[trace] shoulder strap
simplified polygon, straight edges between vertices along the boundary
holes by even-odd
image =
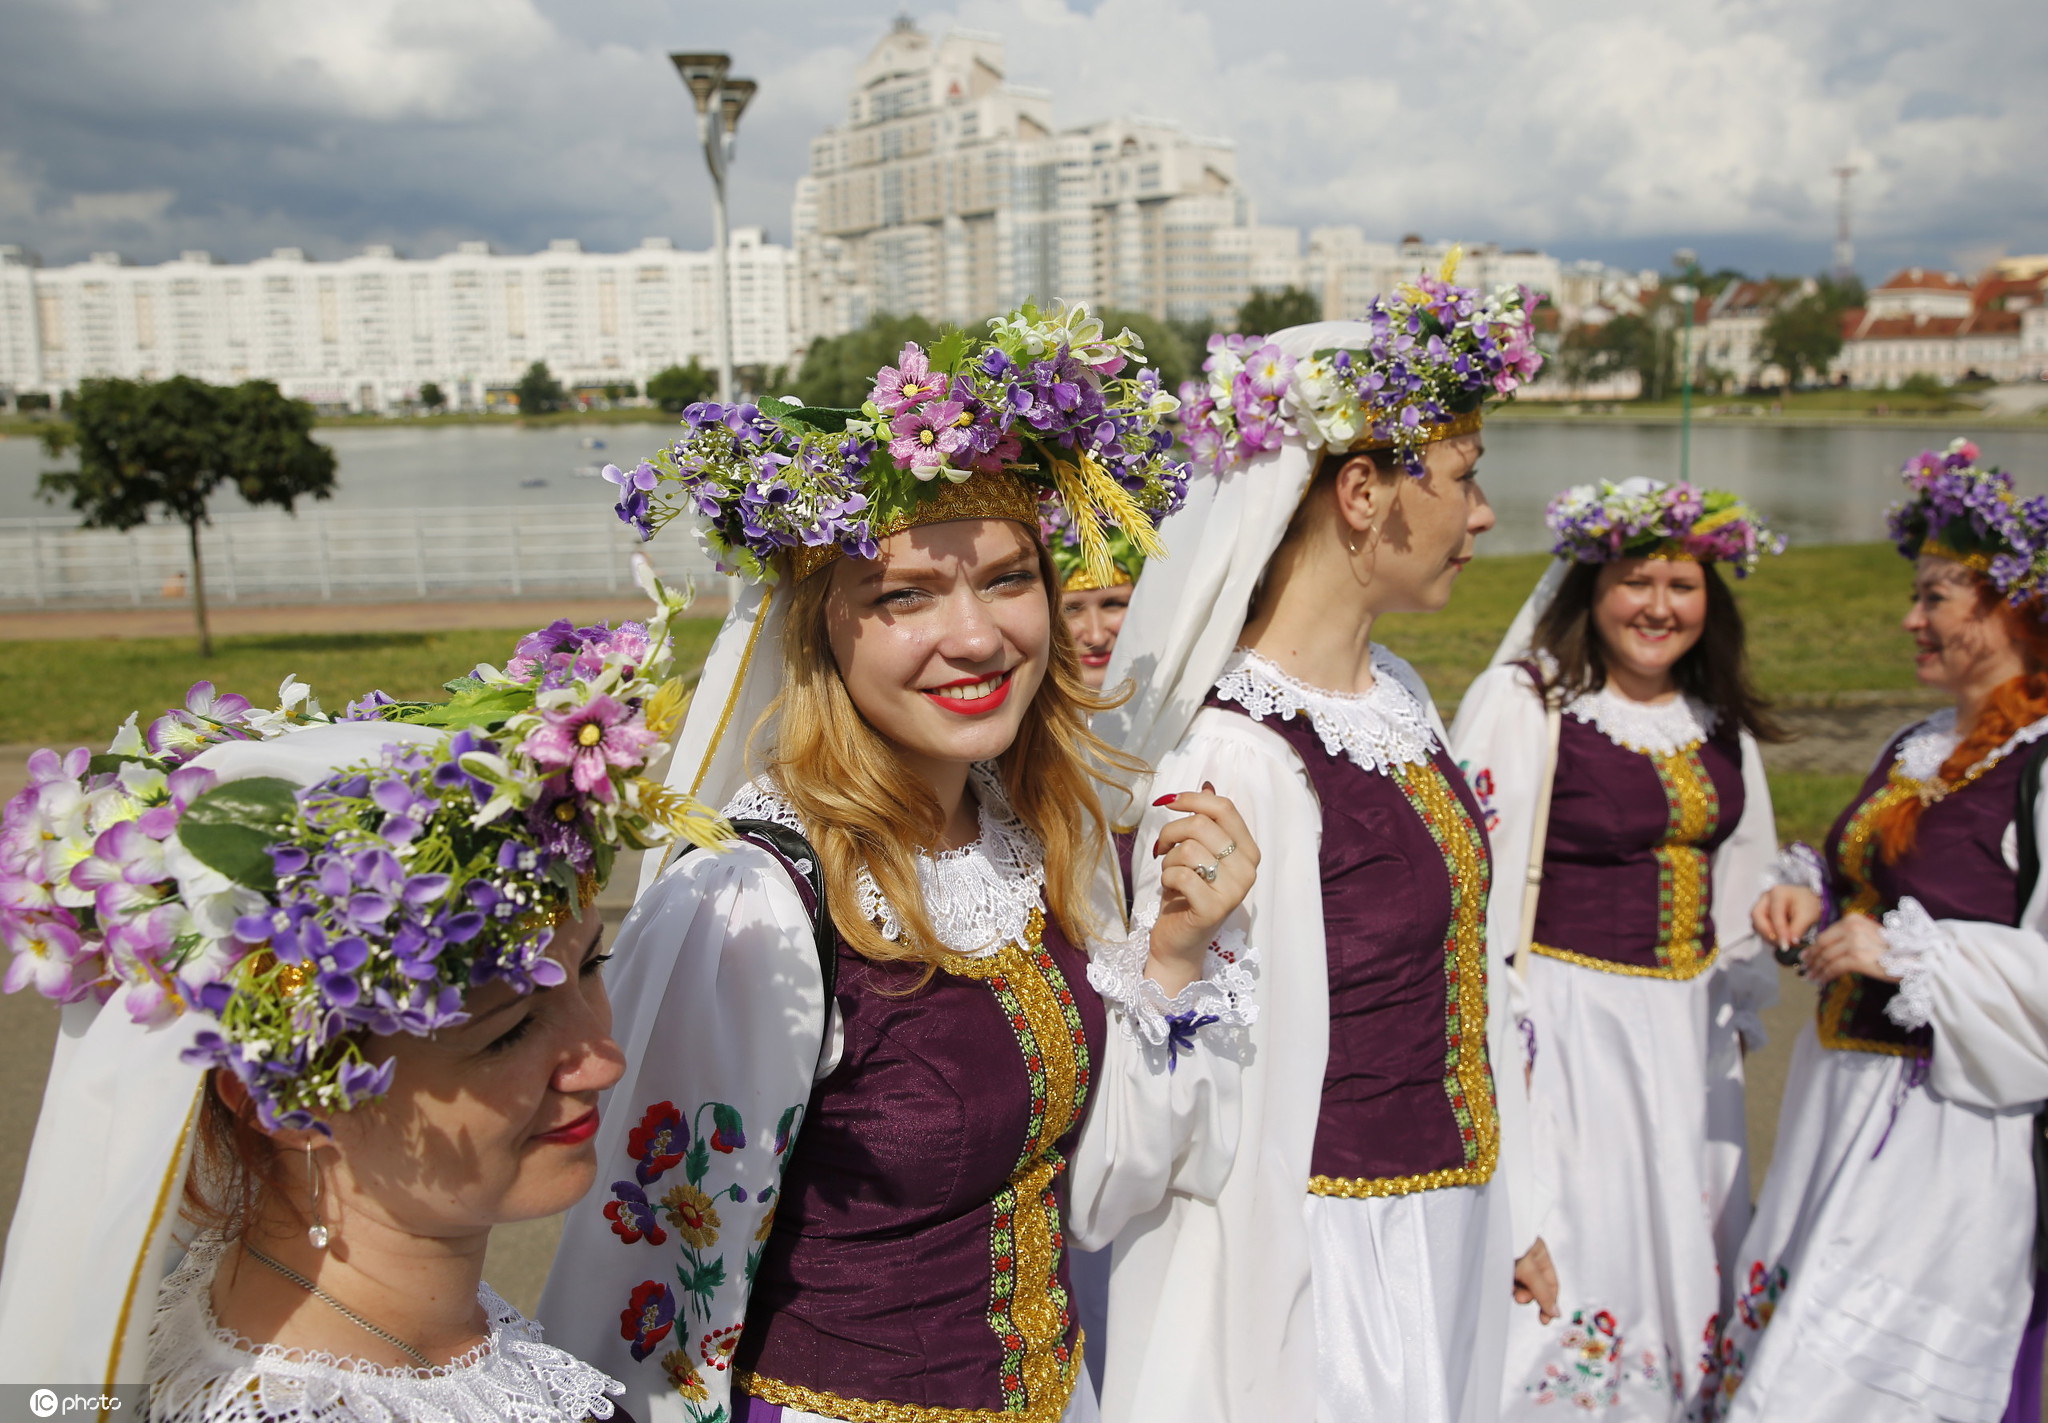
[[[1534,936],[1561,733],[1562,710],[1560,700],[1538,679],[1537,686],[1545,708],[1545,755],[1531,829],[1530,851],[1525,870],[1520,932],[1515,965],[1517,972],[1526,978],[1529,965],[1529,949]]]
[[[822,869],[815,851],[803,833],[774,821],[739,818],[730,822],[739,836],[770,852],[790,876],[809,913],[813,934],[813,945],[828,1005],[835,991],[838,962],[836,938],[827,906]],[[684,844],[675,857],[678,861],[698,847]]]

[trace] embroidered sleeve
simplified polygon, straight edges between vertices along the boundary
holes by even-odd
[[[1933,980],[1954,947],[1949,938],[1915,897],[1902,897],[1897,908],[1884,915],[1883,929],[1887,947],[1880,959],[1880,968],[1899,979],[1899,990],[1885,1007],[1888,1018],[1906,1030],[1925,1026],[1931,1021]]]
[[[1170,996],[1146,972],[1150,954],[1150,936],[1159,914],[1160,897],[1155,891],[1148,906],[1134,916],[1128,935],[1092,943],[1088,973],[1091,985],[1114,1010],[1124,1032],[1152,1046],[1168,1045],[1174,1057],[1189,1049],[1202,1030],[1214,1026],[1230,1029],[1245,1028],[1256,1020],[1258,1009],[1252,993],[1258,951],[1234,924],[1226,922],[1206,952],[1204,976]]]

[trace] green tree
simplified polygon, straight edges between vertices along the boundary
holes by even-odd
[[[551,413],[559,409],[568,399],[566,392],[544,362],[537,361],[530,365],[513,390],[522,415],[535,415]]]
[[[1676,382],[1678,362],[1672,319],[1679,314],[1673,304],[1666,302],[1644,313],[1621,314],[1600,325],[1580,325],[1565,334],[1559,350],[1560,372],[1568,385],[1586,385],[1633,370],[1641,381],[1641,398],[1651,401],[1666,398]]]
[[[1311,292],[1289,285],[1276,292],[1257,288],[1238,311],[1236,328],[1240,333],[1268,335],[1284,328],[1322,320],[1321,301]]]
[[[247,503],[293,509],[298,498],[327,499],[333,492],[336,463],[333,451],[311,439],[315,410],[305,402],[285,398],[271,381],[252,381],[221,388],[182,375],[158,383],[94,378],[83,381],[69,404],[69,424],[44,432],[44,446],[53,457],[77,448],[80,469],[45,473],[38,488],[46,500],[66,496],[85,527],[127,529],[142,525],[156,509],[186,525],[191,564],[193,599],[201,656],[212,655],[198,530],[209,521],[208,502],[220,484],[231,483]]]
[[[1139,337],[1145,347],[1142,364],[1159,369],[1164,387],[1170,391],[1177,390],[1180,383],[1191,378],[1198,372],[1201,360],[1206,354],[1206,331],[1201,346],[1190,346],[1183,334],[1174,324],[1141,312],[1109,309],[1099,313],[1105,329],[1112,336],[1125,327]],[[1135,374],[1135,370],[1127,370],[1124,374]]]
[[[791,381],[791,392],[807,404],[839,408],[856,407],[867,397],[875,371],[886,365],[893,365],[905,342],[915,342],[929,350],[942,333],[940,328],[920,315],[877,313],[865,326],[837,337],[814,339]]]
[[[1803,373],[1823,375],[1843,346],[1841,309],[1834,304],[1827,289],[1783,301],[1762,328],[1761,353],[1766,363],[1780,366],[1785,371],[1787,388],[1799,384]]]
[[[647,396],[658,404],[661,409],[670,413],[679,413],[691,404],[711,398],[716,386],[716,377],[693,356],[688,366],[672,365],[649,378],[646,387]]]
[[[422,384],[418,392],[418,401],[430,411],[438,411],[448,404],[446,394],[437,383],[429,381]]]

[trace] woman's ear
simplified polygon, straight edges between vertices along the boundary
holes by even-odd
[[[317,1148],[334,1144],[332,1136],[312,1128],[286,1128],[266,1129],[258,1119],[246,1085],[230,1071],[220,1070],[213,1073],[213,1088],[234,1117],[262,1135],[268,1136],[281,1152],[302,1152],[309,1144]]]
[[[1392,485],[1381,477],[1381,472],[1373,456],[1362,452],[1351,455],[1338,470],[1333,486],[1333,501],[1342,532],[1348,542],[1353,535],[1363,534],[1384,518],[1392,498]]]

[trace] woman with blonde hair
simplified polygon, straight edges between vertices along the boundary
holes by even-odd
[[[1639,480],[1564,490],[1548,508],[1557,554],[1487,670],[1466,693],[1452,728],[1452,744],[1488,813],[1498,865],[1490,909],[1491,932],[1512,963],[1498,987],[1522,998],[1520,1071],[1530,1082],[1536,1170],[1552,1201],[1541,1225],[1561,1294],[1557,1320],[1519,1314],[1510,1330],[1504,1413],[1527,1419],[1564,1405],[1620,1419],[1677,1420],[1693,1416],[1715,1383],[1711,1343],[1728,1303],[1723,1269],[1747,1221],[1749,1202],[1741,1052],[1762,1042],[1759,1013],[1775,1000],[1777,965],[1747,925],[1747,908],[1775,846],[1771,802],[1757,740],[1776,733],[1749,680],[1742,616],[1716,565],[1744,576],[1778,542],[1732,493]]]
[[[1962,440],[1906,462],[1907,498],[1890,512],[1890,533],[1915,570],[1906,618],[1919,681],[1955,702],[1895,736],[1819,849],[1795,844],[1781,854],[1752,922],[1821,989],[1817,1016],[1796,1045],[1769,1175],[1737,1258],[1736,1303],[1719,1343],[1719,1417],[1842,1423],[1871,1418],[2026,1423],[2039,1419],[2044,1313],[2038,1167],[2048,1064],[2048,890],[2038,874],[2048,803],[2040,793],[2048,698],[2048,499],[2018,499],[2007,474],[1978,467],[1976,447]]]
[[[667,625],[680,604],[663,596],[653,620],[577,630],[563,622],[526,640],[505,672],[479,668],[449,703],[401,704],[375,693],[332,722],[295,682],[268,713],[204,684],[142,737],[131,720],[104,755],[38,753],[0,828],[0,926],[13,953],[5,984],[63,1001],[65,1021],[0,1278],[0,1377],[10,1384],[80,1384],[160,1423],[292,1423],[371,1418],[401,1423],[569,1423],[620,1418],[618,1381],[556,1347],[481,1280],[493,1225],[554,1215],[586,1194],[597,1174],[598,1099],[622,1074],[603,980],[597,893],[620,850],[721,839],[717,818],[643,778],[678,703]]]
[[[1190,785],[1155,848],[1166,882],[1125,926],[1096,787],[1130,768],[1087,729],[1098,708],[1057,614],[1058,585],[1038,528],[1040,494],[1058,496],[1092,566],[1105,571],[1110,526],[1143,545],[1182,487],[1157,423],[1172,408],[1149,371],[1123,378],[1137,341],[1107,335],[1084,311],[1023,309],[976,343],[957,335],[882,370],[862,411],[820,411],[784,401],[686,411],[687,432],[654,463],[620,475],[622,515],[648,531],[688,509],[724,562],[751,579],[713,651],[682,738],[677,784],[721,798],[747,842],[725,857],[689,856],[659,872],[620,936],[635,964],[615,982],[634,1063],[598,1152],[615,1178],[604,1196],[571,1214],[541,1310],[552,1331],[624,1377],[635,1412],[680,1419],[1086,1419],[1095,1416],[1064,1256],[1127,1196],[1214,1191],[1228,1160],[1235,1026],[1249,1021],[1247,950],[1226,925],[1251,881],[1259,851],[1227,799]]]
[[[1246,904],[1249,929],[1265,951],[1234,1169],[1215,1200],[1178,1193],[1132,1221],[1119,1237],[1111,1284],[1104,1410],[1109,1417],[1231,1420],[1392,1418],[1483,1423],[1498,1410],[1500,1351],[1518,1257],[1535,1253],[1509,1202],[1524,1158],[1515,1081],[1495,1088],[1485,907],[1490,863],[1482,821],[1419,676],[1372,637],[1382,614],[1440,610],[1494,515],[1478,482],[1485,402],[1512,392],[1538,365],[1523,291],[1458,288],[1447,272],[1377,303],[1366,319],[1213,340],[1206,387],[1185,388],[1190,443],[1211,466],[1169,528],[1169,557],[1146,572],[1109,677],[1132,676],[1137,697],[1100,721],[1121,749],[1157,763],[1160,782],[1226,784],[1268,858]],[[1164,816],[1152,811],[1138,825],[1143,846]],[[1141,903],[1155,876],[1148,864],[1136,874]]]

